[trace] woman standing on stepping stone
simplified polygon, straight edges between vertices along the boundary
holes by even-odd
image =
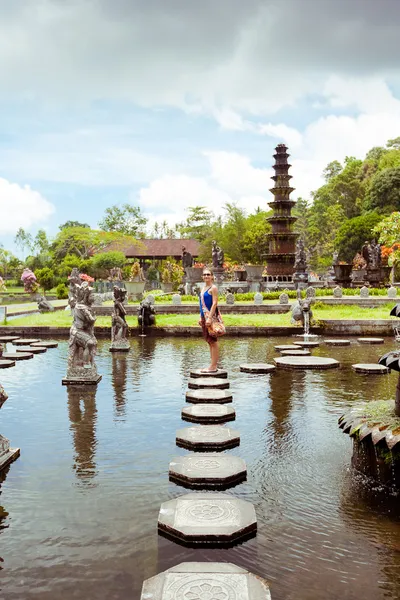
[[[201,370],[203,372],[216,372],[219,358],[219,347],[218,338],[210,335],[208,327],[211,323],[213,315],[218,313],[218,290],[214,283],[214,275],[211,269],[206,267],[203,271],[203,278],[204,286],[201,292],[200,301],[200,319],[199,323],[202,327],[203,335],[209,345],[211,361],[210,367]]]

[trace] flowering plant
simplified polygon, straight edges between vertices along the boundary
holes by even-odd
[[[198,261],[194,262],[193,267],[196,268],[203,268],[207,265],[203,264],[205,263],[197,262]]]
[[[80,279],[89,283],[96,281],[94,279],[94,278],[84,273],[80,273]]]
[[[353,261],[353,269],[358,270],[366,269],[367,265],[365,260],[360,253],[358,253],[354,256]]]
[[[39,286],[38,286],[35,274],[29,268],[25,268],[21,276],[21,281],[23,282],[24,286],[24,291],[30,293],[34,293],[38,290]]]

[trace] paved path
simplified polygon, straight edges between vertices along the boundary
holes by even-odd
[[[23,314],[35,312],[38,312],[37,303],[35,302],[28,302],[30,303],[12,304],[0,304],[1,307],[7,306],[7,315],[11,316],[23,313]],[[54,307],[63,307],[67,306],[67,300],[52,300],[51,303]]]

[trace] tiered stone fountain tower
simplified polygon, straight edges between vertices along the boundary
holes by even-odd
[[[294,273],[295,253],[295,246],[298,235],[293,232],[293,226],[297,218],[291,215],[291,210],[297,202],[290,199],[290,193],[296,189],[290,186],[290,180],[292,177],[288,172],[291,165],[287,163],[289,155],[285,144],[279,144],[276,148],[274,169],[276,174],[272,177],[275,183],[274,187],[270,190],[274,196],[274,201],[268,203],[273,210],[274,215],[266,219],[272,224],[272,233],[268,235],[269,247],[269,251],[266,256],[268,277],[268,281],[279,282],[291,282]]]

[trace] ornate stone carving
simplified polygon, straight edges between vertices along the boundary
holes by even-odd
[[[393,286],[392,286],[388,288],[387,294],[389,298],[393,299],[397,297],[397,289]]]
[[[174,306],[178,306],[182,304],[182,299],[180,294],[174,294],[172,297],[172,305]]]
[[[110,351],[115,351],[119,350],[124,351],[129,351],[130,345],[127,338],[128,332],[128,326],[126,320],[126,310],[123,304],[127,293],[126,289],[119,288],[118,286],[114,286],[113,290],[114,300],[114,311],[112,317],[111,337],[112,341]]]
[[[368,298],[369,296],[369,288],[365,286],[363,286],[360,290],[360,297],[363,298]]]
[[[10,451],[10,445],[9,440],[0,434],[0,458],[5,455]]]
[[[316,292],[315,288],[314,288],[310,286],[306,290],[306,297],[309,298],[315,298],[316,296]]]
[[[95,357],[97,346],[97,342],[94,332],[94,325],[96,318],[92,310],[92,306],[94,301],[94,291],[86,281],[82,283],[77,269],[74,269],[70,278],[70,290],[69,303],[72,309],[73,321],[70,331],[68,365],[66,378],[62,381],[64,385],[74,384],[96,384],[102,377],[98,375],[95,361]]]
[[[223,267],[224,259],[224,252],[221,247],[218,246],[216,241],[214,240],[212,243],[212,258],[213,268],[217,269]]]
[[[44,312],[50,312],[54,311],[54,308],[52,304],[43,296],[39,296],[37,300],[38,306],[38,308],[41,313]]]
[[[342,298],[343,294],[343,291],[341,287],[340,286],[336,286],[333,291],[333,296],[336,298]]]
[[[279,304],[288,304],[289,302],[289,298],[288,294],[284,292],[285,293],[280,294],[279,299]]]
[[[191,253],[187,251],[185,246],[182,246],[182,267],[185,269],[189,267],[189,268],[193,266],[193,257]]]
[[[260,292],[256,292],[254,296],[254,304],[257,305],[262,305],[263,301],[263,297],[261,293]]]
[[[229,305],[234,305],[235,301],[235,297],[233,293],[228,292],[226,295],[226,304]]]
[[[149,295],[141,302],[138,311],[138,323],[140,327],[149,327],[155,324],[155,310],[151,302],[151,298],[154,298]]]

